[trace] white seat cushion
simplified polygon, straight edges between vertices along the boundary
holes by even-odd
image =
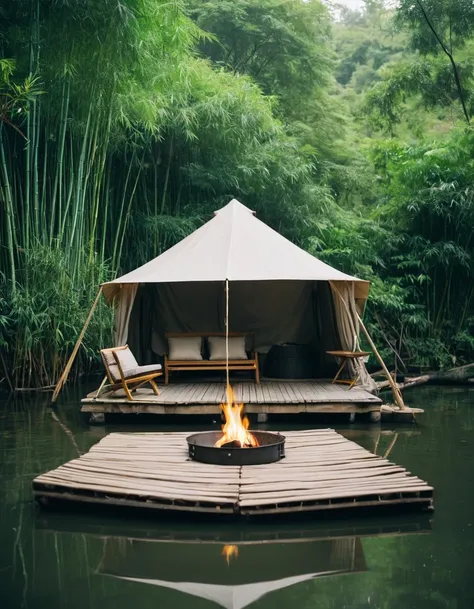
[[[123,370],[134,368],[139,365],[136,359],[128,347],[126,348],[128,349],[118,350],[114,352],[117,357]]]
[[[168,338],[168,345],[169,347],[168,360],[198,361],[203,359],[201,351],[202,337],[198,336],[199,337],[172,337]]]
[[[125,375],[125,370],[135,369],[139,366],[137,361],[130,349],[128,347],[125,349],[121,349],[114,351],[113,349],[104,351],[104,356],[110,373],[114,381],[120,380],[120,372],[114,356],[114,352],[117,355]]]
[[[208,340],[210,355],[209,360],[213,361],[218,360],[226,360],[226,341],[225,337],[209,337]],[[246,360],[248,357],[245,348],[245,336],[240,337],[229,337],[229,360]]]
[[[123,349],[115,351],[115,355],[116,354],[120,362],[125,378],[127,377],[125,371],[130,369],[134,369],[140,366],[139,365],[136,359],[128,347],[127,349]],[[120,380],[120,372],[115,360],[111,351],[110,354],[113,359],[113,365],[109,365],[109,369],[113,379],[117,381]]]
[[[144,375],[148,373],[157,372],[161,371],[162,367],[160,364],[150,364],[152,365],[137,366],[134,368],[123,370],[125,379],[129,379],[136,376],[140,376]]]

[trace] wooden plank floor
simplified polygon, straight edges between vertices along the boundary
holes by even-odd
[[[284,413],[307,412],[353,412],[379,410],[382,403],[381,399],[358,387],[349,390],[347,386],[323,381],[265,381],[257,385],[252,382],[232,382],[236,402],[245,402],[247,413],[270,412]],[[134,396],[134,402],[128,402],[122,391],[104,393],[95,399],[96,392],[91,392],[82,402],[82,412],[144,412],[170,414],[219,413],[219,404],[225,401],[225,382],[202,382],[200,383],[175,383],[160,386],[160,395],[156,396],[149,388],[139,389]]]
[[[373,506],[416,504],[425,508],[431,506],[433,488],[401,467],[375,455],[330,429],[286,432],[286,458],[279,462],[266,465],[244,466],[215,466],[188,460],[186,438],[189,433],[113,433],[105,437],[86,454],[36,478],[33,482],[34,496],[41,501],[56,498],[78,502],[97,503],[163,510],[238,514],[243,515],[275,514]]]

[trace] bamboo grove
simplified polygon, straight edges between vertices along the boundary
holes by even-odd
[[[470,135],[463,126],[440,147],[385,140],[382,134],[387,125],[389,79],[378,79],[357,114],[344,97],[349,89],[336,80],[348,58],[336,56],[331,12],[318,0],[199,2],[190,0],[20,0],[0,9],[0,377],[7,388],[53,385],[71,350],[100,283],[157,255],[207,220],[211,212],[235,196],[258,211],[260,217],[295,242],[341,268],[372,280],[374,287],[369,312],[372,329],[390,356],[438,366],[451,362],[456,352],[467,360],[474,351],[469,335],[473,317],[471,244],[466,225],[472,221]],[[74,372],[85,375],[97,365],[97,349],[111,341],[112,313],[102,302],[88,332]],[[369,147],[361,134],[369,123],[373,139]],[[401,100],[391,97],[393,117]],[[361,16],[370,21],[369,9]]]
[[[2,99],[18,98],[1,123],[1,181],[2,361],[11,385],[41,385],[53,383],[82,323],[98,283],[124,269],[153,257],[195,228],[208,213],[234,193],[247,193],[259,208],[276,199],[275,219],[294,201],[301,178],[310,172],[311,161],[300,157],[296,143],[286,134],[272,111],[272,103],[247,76],[216,69],[195,53],[194,46],[205,35],[185,13],[182,3],[155,0],[56,2],[35,0],[16,3],[2,12],[2,56],[15,59],[3,71]],[[111,313],[104,308],[95,318],[78,370],[86,371],[95,358],[99,344],[110,341]]]

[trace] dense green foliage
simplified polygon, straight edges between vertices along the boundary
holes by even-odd
[[[341,11],[336,23],[320,0],[232,0],[101,0],[20,0],[0,9],[0,374],[13,386],[54,383],[84,320],[98,283],[157,255],[207,220],[211,212],[235,196],[257,211],[259,216],[290,239],[340,268],[371,280],[374,286],[368,310],[370,325],[389,358],[415,365],[444,365],[473,358],[474,346],[470,331],[474,321],[472,294],[471,194],[473,141],[469,130],[472,96],[470,23],[473,17],[469,4],[450,0],[402,2],[396,14],[385,9],[380,1],[369,0],[363,12]],[[96,361],[97,348],[110,341],[111,313],[103,305],[87,335],[77,371],[86,373]]]
[[[472,360],[474,342],[471,337],[473,323],[472,280],[473,274],[471,228],[474,219],[471,199],[473,139],[464,116],[451,60],[426,34],[434,23],[441,36],[446,36],[444,16],[455,6],[448,1],[428,2],[401,2],[396,13],[385,10],[380,2],[372,2],[370,11],[355,15],[350,13],[337,25],[335,44],[340,59],[337,76],[343,90],[338,94],[350,102],[354,119],[353,140],[371,162],[372,188],[364,198],[364,204],[355,208],[368,216],[351,224],[342,220],[343,230],[337,236],[335,253],[342,265],[373,280],[370,321],[380,344],[386,347],[385,355],[398,366],[447,366]],[[461,47],[464,54],[456,66],[462,78],[463,92],[470,88],[471,43],[465,33],[451,38],[450,54]],[[335,233],[328,229],[326,242],[320,246],[331,260],[337,260],[328,248]],[[343,247],[348,243],[357,243],[357,247]],[[420,37],[420,31],[426,35],[423,43]],[[470,102],[465,103],[470,117]]]

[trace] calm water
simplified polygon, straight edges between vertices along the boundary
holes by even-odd
[[[474,609],[474,389],[424,387],[406,394],[410,404],[427,409],[418,427],[383,424],[380,430],[367,426],[331,425],[366,447],[383,455],[395,438],[389,457],[436,487],[435,512],[427,518],[410,515],[309,522],[226,525],[211,522],[202,524],[81,514],[40,512],[31,499],[31,478],[74,457],[120,426],[90,427],[79,417],[77,400],[59,409],[56,420],[45,398],[0,405],[0,500],[0,608],[61,609],[183,608],[270,609],[288,608],[335,609],[353,608],[402,609]],[[139,427],[126,426],[131,432]]]

